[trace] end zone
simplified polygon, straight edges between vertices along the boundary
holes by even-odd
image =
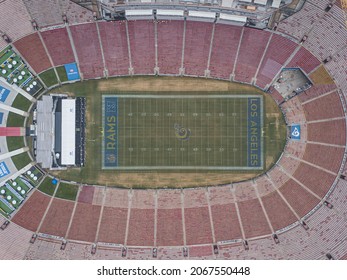
[[[118,97],[107,97],[103,96],[102,101],[102,109],[103,113],[102,116],[103,130],[102,153],[102,168],[113,168],[118,166]]]
[[[263,102],[262,98],[258,97],[249,97],[248,100],[248,133],[247,135],[248,139],[247,143],[248,151],[247,153],[248,157],[248,167],[259,169],[263,169],[263,143],[262,138],[263,116]]]

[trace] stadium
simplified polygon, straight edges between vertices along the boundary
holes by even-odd
[[[0,259],[50,260],[55,259],[222,259],[303,259],[316,260],[347,259],[347,182],[346,151],[347,41],[346,15],[347,4],[344,0],[160,0],[0,0]]]

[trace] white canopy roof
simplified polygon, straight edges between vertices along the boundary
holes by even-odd
[[[272,7],[275,8],[279,8],[281,3],[281,0],[273,0]]]
[[[192,17],[209,18],[215,18],[216,13],[212,12],[195,11],[189,11],[189,16]]]
[[[137,9],[135,10],[126,10],[125,12],[126,16],[151,16],[153,13],[152,9]]]
[[[76,115],[76,99],[63,99],[62,102],[62,135],[61,133],[62,140],[61,163],[63,165],[75,165],[75,151],[76,125],[75,121]]]
[[[254,3],[262,5],[266,5],[268,0],[254,0]]]
[[[184,11],[182,10],[171,10],[161,9],[157,9],[157,15],[168,16],[182,16],[183,18],[184,14]]]
[[[230,14],[220,13],[220,19],[225,20],[235,21],[240,22],[245,22],[247,21],[247,17],[245,16],[232,15]]]

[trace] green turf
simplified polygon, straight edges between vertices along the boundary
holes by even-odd
[[[30,101],[22,95],[21,94],[17,94],[17,95],[13,103],[12,102],[12,107],[14,107],[21,110],[26,111],[29,109],[32,103],[31,101]]]
[[[65,67],[63,66],[59,66],[61,67],[56,67],[57,72],[60,80],[61,82],[65,82],[69,80],[68,79],[66,74]]]
[[[28,192],[30,189],[23,181],[20,177],[18,177],[14,180],[18,185],[19,186],[26,192]]]
[[[24,125],[24,123],[25,117],[18,115],[12,112],[9,112],[7,120],[7,127],[23,127]]]
[[[46,85],[48,87],[50,87],[54,85],[58,84],[58,80],[56,75],[54,69],[52,68],[40,74],[39,75],[39,76]]]
[[[9,151],[11,151],[19,149],[23,147],[24,147],[24,137],[6,137],[7,145]]]
[[[55,197],[66,199],[74,201],[76,198],[78,191],[78,187],[79,186],[66,183],[63,183],[61,182],[56,193]]]
[[[51,196],[52,196],[56,188],[56,185],[53,185],[52,182],[52,178],[50,177],[46,177],[39,186],[38,189],[43,192]]]
[[[4,198],[9,202],[10,202],[13,207],[16,208],[18,208],[20,206],[21,200],[14,195],[12,191],[9,191],[11,190],[7,188],[7,187],[6,185],[3,189],[5,190]],[[10,201],[9,201],[5,198],[8,196],[12,196],[11,197]],[[12,204],[12,200],[15,200],[16,202],[16,204]],[[9,207],[8,208],[9,210]]]
[[[0,213],[1,213],[7,217],[7,215],[11,213],[12,212],[13,212],[8,206],[1,201],[0,202]]]
[[[105,143],[104,150],[109,151],[113,160],[117,161],[117,165],[108,168],[129,170],[134,169],[144,170],[153,169],[165,169],[176,170],[180,169],[231,170],[254,168],[248,166],[247,134],[248,130],[248,94],[230,96],[220,95],[216,92],[210,92],[208,96],[204,95],[191,95],[182,92],[179,96],[172,93],[162,93],[150,95],[122,95],[116,99],[111,95],[104,96],[105,100],[113,101],[118,99],[118,117],[112,112],[105,118],[104,133]],[[109,107],[115,103],[107,103]],[[118,155],[114,154],[118,149]]]
[[[218,94],[232,95],[237,94],[246,94],[250,95],[254,94],[263,96],[264,108],[264,142],[263,151],[265,152],[264,161],[264,169],[268,169],[275,163],[282,152],[286,138],[286,127],[284,118],[276,103],[272,100],[271,96],[262,92],[256,88],[235,83],[212,81],[213,85],[209,86],[210,80],[202,79],[178,78],[148,77],[137,77],[133,78],[119,78],[104,80],[93,80],[65,85],[59,88],[54,89],[54,92],[69,93],[70,95],[86,97],[87,112],[86,113],[87,120],[86,135],[86,165],[82,168],[75,168],[55,173],[55,175],[63,179],[84,183],[117,186],[131,186],[146,187],[157,186],[152,183],[151,177],[153,172],[153,178],[158,178],[154,171],[146,172],[146,182],[142,181],[144,172],[111,170],[103,170],[101,165],[102,159],[102,141],[103,137],[102,116],[102,94],[134,94],[134,89],[126,91],[124,85],[129,85],[129,87],[140,82],[139,91],[135,94],[153,94],[153,91],[149,92],[140,88],[153,88],[152,84],[153,82],[156,92],[161,91],[162,86],[157,86],[155,81],[159,81],[173,85],[175,92],[170,93],[176,95],[189,93],[198,95],[205,94],[209,94],[209,90],[216,90],[221,82],[223,86],[218,89]],[[201,171],[197,169],[192,172],[188,171],[187,174],[192,179],[185,179],[184,186],[196,186],[197,184],[204,185],[214,182],[226,182],[237,181],[239,177],[244,178],[245,173],[249,174],[247,178],[254,177],[264,171],[233,171],[223,172],[215,171],[216,175],[206,174],[213,176],[219,176],[222,178],[215,180],[214,178],[205,180],[203,175],[193,176],[198,172],[203,174],[206,171]],[[167,185],[174,187],[182,185],[181,180],[177,175],[165,172],[170,177]],[[207,85],[206,89],[196,90],[191,80]],[[186,90],[180,91],[181,88],[186,86],[186,80],[190,87],[190,91]],[[122,183],[118,183],[118,178],[125,178]],[[122,90],[116,90],[113,88],[122,88]],[[132,177],[137,175],[137,179]],[[174,80],[174,83],[169,81]]]
[[[19,170],[26,166],[33,161],[31,159],[28,154],[29,153],[25,152],[18,155],[14,156],[11,158],[13,162],[17,169],[18,170]]]

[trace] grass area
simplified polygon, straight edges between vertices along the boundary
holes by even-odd
[[[7,145],[9,151],[11,151],[19,149],[25,146],[24,143],[24,137],[6,137]]]
[[[18,170],[19,170],[26,166],[31,162],[32,162],[31,158],[30,158],[28,153],[26,152],[18,155],[14,156],[11,158],[13,162],[17,169]]]
[[[65,82],[69,80],[68,79],[66,74],[65,67],[63,66],[58,67],[56,68],[59,78],[61,82]]]
[[[31,101],[30,101],[22,95],[18,93],[12,105],[12,107],[14,107],[21,110],[26,111],[28,111],[32,103]]]
[[[128,77],[112,79],[80,82],[63,86],[53,91],[67,93],[71,96],[83,96],[87,98],[86,126],[86,167],[71,169],[65,171],[53,172],[54,175],[66,180],[84,183],[112,186],[119,186],[143,188],[148,187],[189,187],[207,185],[213,185],[240,181],[252,178],[265,171],[240,170],[236,171],[202,171],[198,169],[189,171],[133,171],[105,170],[101,169],[103,132],[102,123],[102,94],[138,94],[154,94],[160,92],[166,92],[172,94],[188,93],[192,95],[206,95],[212,92],[222,95],[244,94],[253,95],[262,95],[264,103],[264,134],[265,169],[269,169],[277,160],[283,150],[286,139],[286,128],[283,116],[279,108],[269,95],[253,87],[236,83],[206,79],[171,77]]]
[[[9,214],[13,212],[14,211],[10,209],[4,202],[0,201],[0,213],[1,213],[6,217],[8,217]]]
[[[54,69],[52,68],[40,74],[39,75],[42,80],[46,85],[48,87],[50,87],[54,85],[58,84],[58,80],[55,73]]]
[[[25,192],[26,193],[31,190],[30,189],[27,185],[26,185],[22,179],[23,178],[18,177],[14,180],[12,181],[14,181],[18,184],[17,185],[21,187]],[[22,195],[24,195],[23,193]]]
[[[18,115],[12,112],[9,112],[7,120],[7,127],[23,127],[24,125],[24,123],[25,117]]]
[[[43,192],[51,196],[53,195],[56,188],[56,185],[53,185],[52,182],[52,178],[50,177],[46,177],[39,186],[38,189]]]
[[[66,199],[74,201],[76,198],[78,191],[78,187],[79,186],[66,183],[61,182],[56,193],[55,197]]]

